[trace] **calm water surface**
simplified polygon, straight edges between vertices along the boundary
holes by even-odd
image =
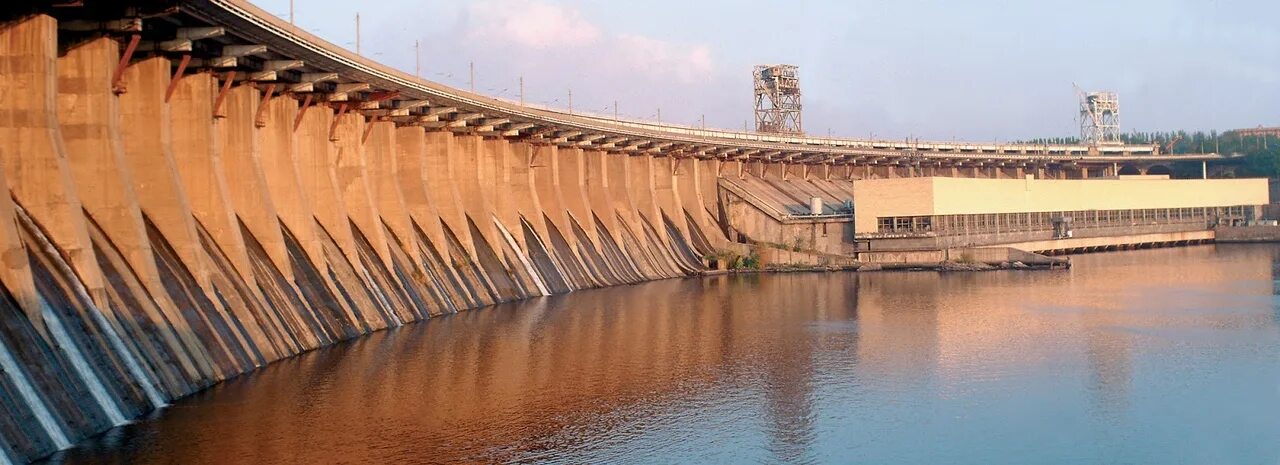
[[[1276,273],[1280,247],[1219,245],[1077,256],[1070,272],[1020,271],[961,274],[905,273],[756,275],[665,281],[533,300],[436,319],[292,359],[177,403],[153,418],[123,427],[54,459],[66,463],[576,463],[1106,463],[1275,464],[1280,461],[1280,333]]]

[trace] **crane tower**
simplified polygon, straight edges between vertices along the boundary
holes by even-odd
[[[798,81],[797,67],[792,65],[756,65],[754,69],[754,90],[756,131],[766,133],[802,134],[801,101],[801,93]]]
[[[1120,137],[1119,120],[1120,113],[1118,93],[1106,91],[1092,92],[1085,92],[1076,87],[1080,100],[1079,118],[1082,143],[1089,145],[1105,145],[1121,143]]]

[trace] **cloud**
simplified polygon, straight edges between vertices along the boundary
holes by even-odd
[[[572,47],[597,41],[601,36],[601,29],[584,19],[580,11],[562,6],[549,4],[533,0],[522,0],[506,1],[488,0],[471,4],[468,11],[474,22],[466,35],[473,40],[499,40],[526,47],[538,49],[567,46]]]
[[[623,64],[633,71],[655,73],[676,77],[682,82],[690,83],[708,80],[714,69],[710,48],[704,45],[687,46],[636,35],[620,35],[613,39],[615,49]]]
[[[469,40],[487,47],[505,50],[509,56],[528,61],[548,61],[566,57],[590,63],[594,71],[603,75],[626,75],[657,80],[674,80],[686,84],[707,82],[715,69],[710,47],[704,44],[681,44],[643,35],[610,33],[590,21],[577,9],[536,0],[483,0],[468,6],[463,35]]]

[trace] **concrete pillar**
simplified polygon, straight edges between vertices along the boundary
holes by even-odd
[[[364,235],[382,260],[385,267],[389,269],[393,267],[388,242],[381,221],[379,212],[372,200],[371,191],[365,171],[367,166],[364,141],[366,121],[363,115],[351,112],[347,112],[339,117],[335,132],[337,152],[337,177],[345,206],[350,219]],[[391,138],[383,138],[382,143],[393,143]]]
[[[280,221],[289,229],[318,268],[323,270],[324,250],[315,226],[315,217],[311,191],[303,188],[297,162],[299,149],[295,139],[294,125],[298,110],[298,102],[291,97],[276,95],[269,100],[263,102],[264,94],[258,98],[261,118],[255,122],[256,143],[268,193],[276,206]],[[317,137],[313,133],[307,137]]]
[[[0,280],[13,297],[34,327],[39,331],[47,335],[40,312],[42,308],[41,299],[34,286],[27,253],[16,226],[15,209],[11,197],[0,196],[0,235]],[[9,187],[4,175],[3,165],[0,163],[0,192],[10,192]]]
[[[707,240],[707,246],[714,248],[723,248],[727,240],[720,231],[715,218],[711,216],[706,198],[709,194],[714,198],[716,186],[714,160],[699,160],[691,158],[685,160],[677,174],[676,179],[677,192],[682,203],[682,208],[692,219],[691,227],[696,227],[699,234]],[[824,166],[823,179],[828,179],[830,167]],[[713,250],[707,250],[703,253],[715,252]]]
[[[146,314],[171,354],[186,353],[184,346],[193,347],[195,360],[177,356],[177,363],[190,379],[196,380],[214,372],[211,361],[180,311],[171,299],[158,271],[134,187],[141,185],[132,178],[124,152],[119,101],[112,92],[112,73],[119,58],[116,42],[108,37],[92,41],[70,50],[59,61],[59,117],[71,173],[84,198],[83,206],[122,253],[139,280],[147,289],[156,307],[147,302],[139,302],[140,309],[111,309],[118,312],[132,310]],[[123,317],[120,322],[131,322],[133,318]],[[149,121],[150,126],[159,126],[158,121]],[[135,87],[134,94],[147,91]]]
[[[610,213],[619,217],[618,235],[621,239],[624,248],[637,264],[642,274],[651,279],[673,276],[647,245],[644,227],[631,193],[630,156],[622,154],[607,154],[603,160],[609,181],[607,185],[613,204]],[[741,162],[735,162],[738,168],[744,167]]]
[[[223,253],[235,273],[226,279],[241,278],[255,308],[264,308],[266,301],[257,283],[243,237],[227,192],[227,186],[222,165],[222,148],[217,140],[212,106],[218,87],[215,77],[207,73],[198,73],[179,80],[169,101],[172,144],[171,148],[179,182],[184,188],[187,204],[195,220],[201,225]],[[270,361],[295,353],[301,349],[285,337],[271,337],[266,334],[280,334],[284,327],[271,312],[263,312],[259,317],[243,306],[233,306],[231,310],[238,318],[261,353]]]
[[[636,233],[642,237],[648,237],[644,228],[648,227],[658,236],[659,243],[650,243],[653,255],[672,276],[681,273],[681,268],[665,241],[665,227],[661,221],[661,211],[655,198],[655,189],[653,185],[653,158],[646,156],[634,156],[627,158],[628,165],[627,172],[629,179],[628,187],[639,214]],[[766,168],[761,164],[762,171]]]
[[[559,149],[551,145],[539,145],[532,148],[531,174],[543,211],[541,221],[545,222],[549,234],[554,235],[558,233],[567,245],[567,249],[557,246],[553,237],[545,238],[553,247],[570,283],[576,288],[597,287],[604,285],[586,257],[581,256],[581,250],[574,236],[563,192],[560,186],[562,180]]]
[[[246,248],[228,194],[222,166],[222,148],[216,136],[213,102],[218,88],[216,79],[210,73],[199,73],[179,79],[169,103],[173,142],[172,149],[180,181],[187,196],[187,203],[193,214],[219,245],[241,277],[251,284],[254,280]]]
[[[401,127],[396,130],[397,169],[397,181],[413,222],[431,244],[422,243],[423,266],[434,269],[439,276],[441,290],[451,305],[446,311],[456,312],[461,309],[475,307],[480,305],[471,294],[465,291],[462,278],[458,270],[446,261],[448,254],[447,243],[444,238],[439,214],[434,203],[429,200],[424,181],[428,176],[426,169],[426,132],[420,127]],[[440,261],[435,263],[438,256]]]
[[[305,183],[303,179],[313,175],[316,159],[327,160],[319,168],[322,176],[333,172],[334,163],[328,160],[331,143],[328,138],[325,110],[309,107],[302,120],[298,120],[299,104],[292,97],[278,95],[268,101],[259,100],[260,118],[255,119],[255,137],[268,192],[278,209],[279,219],[288,229],[307,255],[308,266],[316,270],[321,281],[310,285],[325,287],[335,299],[327,304],[337,308],[348,324],[363,331],[363,324],[369,324],[373,330],[383,328],[386,322],[373,293],[390,291],[379,289],[361,260],[350,231],[344,202],[334,201],[333,187],[323,184],[323,178]],[[342,250],[345,257],[334,257],[325,251],[326,230]],[[317,225],[318,217],[324,217],[330,221],[323,232]],[[339,283],[342,276],[356,278],[356,282]],[[411,319],[408,313],[402,313],[401,320]],[[321,203],[320,198],[327,198],[333,203]],[[337,237],[348,242],[344,248]],[[369,292],[354,292],[361,287]],[[309,119],[305,118],[312,112],[317,113]],[[408,309],[387,309],[404,312]],[[329,210],[322,214],[316,210]]]
[[[492,202],[491,209],[496,221],[500,223],[512,237],[521,251],[527,252],[527,246],[521,230],[519,210],[517,206],[518,194],[512,189],[517,181],[512,170],[513,165],[526,164],[525,169],[520,173],[527,173],[527,164],[523,157],[519,160],[513,151],[512,143],[503,138],[492,138],[483,140],[482,159],[485,165],[485,181],[481,186],[485,196]],[[527,187],[527,174],[522,180]]]
[[[449,165],[460,204],[465,214],[474,225],[474,231],[469,223],[459,227],[464,229],[455,233],[469,237],[482,267],[504,301],[522,298],[527,289],[520,286],[529,282],[520,275],[523,269],[501,262],[506,239],[499,231],[494,220],[495,213],[494,190],[491,186],[495,185],[496,169],[482,137],[475,135],[455,135],[453,140],[455,145]],[[519,263],[518,257],[511,257],[510,264]]]
[[[489,221],[495,225],[498,233],[495,239],[500,245],[504,257],[512,271],[512,275],[529,295],[545,295],[556,291],[557,277],[550,277],[550,285],[539,270],[535,259],[530,253],[522,228],[514,184],[513,165],[524,165],[527,171],[527,162],[522,156],[518,161],[509,141],[503,138],[487,138],[482,141],[481,161],[483,170],[480,187],[489,204],[491,215]],[[521,171],[521,176],[526,183],[528,179],[526,171]]]
[[[389,229],[395,234],[409,256],[417,258],[420,253],[414,233],[410,215],[397,179],[399,153],[397,131],[393,121],[368,123],[373,125],[365,145],[368,164],[368,183],[377,209]],[[389,241],[389,246],[395,246],[396,241]]]
[[[254,122],[258,102],[261,97],[259,90],[246,86],[231,88],[225,96],[223,103],[223,111],[226,116],[217,126],[219,144],[222,148],[224,179],[235,181],[227,184],[229,197],[239,219],[260,244],[279,272],[291,282],[294,278],[292,268],[281,230],[276,208],[268,189],[265,175],[261,167]]]
[[[297,122],[297,128],[292,130],[294,134],[294,164],[296,168],[300,188],[307,192],[313,206],[312,221],[319,223],[347,257],[347,261],[357,270],[364,270],[350,225],[347,209],[337,177],[338,156],[337,147],[329,138],[335,112],[325,106],[315,106],[308,109]]]
[[[14,199],[21,204],[30,216],[44,228],[51,240],[68,258],[94,302],[101,307],[107,304],[101,272],[89,238],[76,185],[73,181],[57,118],[57,24],[53,17],[38,15],[8,25],[0,31],[0,89],[5,89],[0,95],[0,121],[0,159]]]
[[[542,217],[544,211],[538,192],[535,188],[535,184],[532,164],[542,162],[533,158],[535,149],[533,145],[523,142],[511,143],[509,150],[511,159],[508,165],[510,197],[519,218],[523,219],[548,249],[549,232]],[[520,225],[514,219],[507,227],[515,227]]]
[[[442,255],[448,256],[453,253],[449,231],[462,249],[458,252],[466,254],[469,258],[455,257],[450,259],[456,264],[479,263],[478,255],[471,240],[464,210],[460,202],[457,187],[458,180],[454,178],[454,171],[451,167],[453,153],[456,151],[454,135],[445,131],[433,131],[426,134],[425,164],[425,185],[429,201],[436,206],[442,228],[447,227],[448,231],[441,230],[441,242],[437,244]],[[493,283],[479,270],[472,268],[465,268],[461,273],[467,281],[473,283],[474,293],[472,297],[479,305],[488,305],[499,301],[500,297],[495,294]]]
[[[691,245],[692,243],[687,220],[681,207],[681,201],[675,185],[677,179],[675,173],[676,159],[671,157],[663,157],[654,160],[652,172],[654,179],[655,198],[659,203],[660,210],[674,225],[681,237],[677,239]],[[665,226],[654,225],[664,229]]]
[[[594,217],[598,218],[605,231],[597,227],[597,233],[600,237],[601,253],[605,254],[619,278],[627,282],[638,282],[644,278],[635,263],[636,259],[630,256],[626,248],[621,226],[618,221],[618,216],[613,210],[616,203],[609,189],[610,181],[605,163],[606,153],[594,150],[584,151],[584,180],[590,209]]]
[[[124,76],[130,91],[120,95],[120,101],[125,159],[133,176],[142,209],[165,237],[203,289],[209,289],[208,266],[194,226],[192,213],[185,201],[186,195],[175,166],[168,115],[169,111],[165,98],[170,79],[170,61],[163,57],[152,57],[131,65],[125,71]]]

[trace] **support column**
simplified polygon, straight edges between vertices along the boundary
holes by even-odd
[[[448,251],[440,224],[440,217],[433,202],[429,201],[424,182],[428,175],[425,166],[426,134],[422,127],[409,126],[396,129],[396,178],[413,224],[416,229],[413,241],[420,244],[422,265],[433,273],[445,304],[440,312],[456,312],[462,309],[475,307],[479,305],[466,289],[458,270],[446,261]],[[416,232],[421,231],[421,240]]]
[[[293,272],[282,234],[276,208],[268,189],[265,175],[262,170],[255,132],[254,120],[260,93],[252,87],[240,86],[230,89],[224,98],[223,106],[226,116],[218,125],[218,139],[223,150],[223,176],[227,179],[236,181],[228,183],[228,194],[239,219],[260,244],[279,272],[290,281],[294,280]]]
[[[192,213],[185,201],[186,193],[180,183],[171,149],[172,143],[168,117],[169,107],[164,100],[170,79],[171,63],[165,57],[152,57],[129,66],[124,73],[124,78],[129,84],[129,92],[120,95],[120,100],[125,157],[137,186],[140,204],[143,210],[175,250],[202,288],[209,289],[208,267],[192,219]]]
[[[629,188],[631,181],[629,156],[620,154],[607,154],[604,160],[609,181],[608,188],[614,203],[609,213],[619,217],[619,230],[615,233],[620,236],[623,246],[634,260],[642,273],[650,279],[654,279],[671,276],[647,245],[645,230]],[[742,162],[735,162],[737,167],[743,167]]]
[[[95,303],[100,306],[107,305],[102,275],[89,238],[76,185],[73,181],[57,118],[57,23],[53,17],[38,15],[6,26],[0,33],[0,89],[5,89],[0,95],[0,127],[0,159],[13,197],[46,232],[54,244],[65,254]]]
[[[221,284],[224,289],[238,288],[244,290],[245,306],[232,305],[232,310],[268,362],[301,351],[289,338],[281,336],[283,329],[280,322],[262,310],[266,301],[256,280],[245,243],[227,192],[227,184],[223,176],[222,149],[217,140],[215,126],[220,121],[213,117],[213,102],[218,88],[216,79],[210,73],[199,73],[179,79],[169,102],[172,133],[172,150],[179,183],[183,186],[187,204],[196,222],[201,225],[226,259],[230,268],[226,280],[240,280],[240,286],[230,283]],[[236,300],[228,295],[227,300]]]
[[[392,264],[388,243],[381,222],[379,213],[374,205],[365,173],[367,162],[364,150],[365,116],[349,112],[340,116],[335,130],[337,153],[337,176],[343,199],[350,219],[364,235],[381,259],[386,267],[390,268]]]
[[[83,206],[120,251],[156,306],[142,297],[137,308],[110,308],[114,312],[142,312],[159,332],[158,336],[189,379],[196,380],[214,372],[211,361],[177,306],[171,299],[158,270],[134,188],[140,184],[131,177],[121,138],[119,101],[112,92],[112,73],[119,58],[116,41],[102,37],[67,51],[66,55],[59,59],[59,115],[71,173],[84,198]],[[188,346],[194,351],[191,359],[185,356]],[[123,323],[134,321],[132,317],[117,318]]]

